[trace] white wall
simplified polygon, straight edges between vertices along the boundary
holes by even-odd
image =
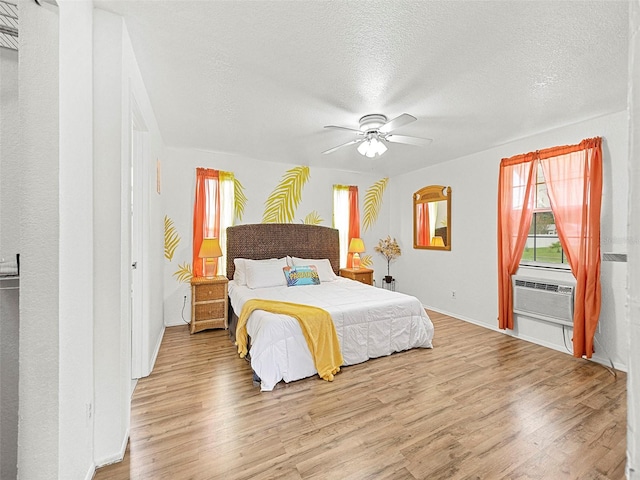
[[[173,274],[178,270],[178,265],[192,262],[192,235],[195,171],[198,166],[232,172],[242,184],[248,200],[243,218],[235,224],[261,223],[264,211],[264,202],[278,184],[286,171],[292,169],[293,165],[268,162],[237,156],[191,149],[168,148],[163,166],[163,189],[162,194],[165,213],[173,220],[181,239],[172,261],[165,260],[164,280],[165,304],[165,325],[179,325],[190,321],[190,287],[188,283],[180,283]],[[364,214],[364,198],[368,188],[383,177],[372,175],[310,167],[310,177],[303,190],[302,199],[296,211],[295,222],[301,222],[307,214],[315,210],[323,220],[322,225],[331,227],[333,223],[333,184],[358,185],[361,221]],[[375,276],[378,283],[386,270],[386,260],[373,250],[379,239],[391,233],[387,228],[390,209],[389,195],[387,186],[378,220],[368,232],[361,228],[361,236],[365,242],[366,252],[362,255],[371,255],[374,263]],[[188,297],[182,314],[185,294]],[[408,248],[407,244],[400,247]]]
[[[450,185],[452,189],[452,250],[448,252],[409,249],[397,262],[397,287],[402,291],[415,295],[428,307],[497,330],[497,187],[500,159],[518,154],[559,145],[579,143],[583,138],[603,136],[604,178],[602,224],[602,252],[627,253],[626,221],[627,215],[627,188],[628,124],[626,111],[542,133],[393,179],[393,209],[402,213],[391,219],[392,231],[398,232],[405,244],[410,244],[412,233],[412,193],[424,186],[432,184]],[[616,366],[626,370],[628,353],[626,323],[624,319],[626,263],[602,263],[602,309],[594,359],[608,364],[607,354]],[[517,318],[515,329],[506,333],[566,352],[560,327],[532,319]],[[451,298],[451,290],[456,290],[456,299]]]
[[[123,458],[129,431],[131,384],[131,335],[129,286],[131,270],[129,198],[131,159],[131,132],[132,98],[136,99],[148,131],[148,153],[143,170],[149,195],[145,200],[143,213],[148,227],[143,236],[144,252],[143,262],[148,282],[143,299],[148,323],[143,330],[147,347],[144,362],[149,372],[164,329],[162,308],[163,230],[161,199],[155,192],[155,159],[162,158],[164,146],[148,97],[141,78],[125,25],[120,17],[96,8],[94,12],[94,98],[94,170],[93,183],[94,205],[94,319],[95,433],[94,456],[97,467]]]
[[[629,352],[628,395],[627,475],[630,480],[640,480],[640,350],[638,346],[640,342],[640,220],[640,160],[640,0],[634,0],[630,5],[630,58],[629,79],[630,143],[630,152],[627,171],[630,179],[629,193],[628,238],[629,247],[628,268],[628,299],[627,317],[629,324],[628,344]]]
[[[20,187],[16,203],[20,211],[21,288],[20,295],[20,373],[19,386],[20,408],[18,466],[18,479],[31,480],[57,478],[59,465],[59,278],[60,222],[58,209],[59,189],[59,145],[58,18],[56,9],[39,7],[36,3],[28,0],[20,0],[19,77],[19,93],[21,158]]]
[[[19,186],[16,180],[19,174],[19,159],[18,74],[18,55],[17,51],[0,48],[0,97],[2,101],[0,112],[0,259],[13,260],[19,251],[19,214],[16,202]],[[0,478],[17,478],[18,413],[19,323],[18,290],[3,290],[17,282],[0,282],[3,289],[0,293]]]
[[[91,0],[80,2],[68,0],[59,0],[59,14],[60,28],[59,81],[60,155],[59,178],[60,245],[59,252],[59,444],[59,478],[91,478],[94,470],[93,455],[93,321],[93,190],[92,186],[93,172],[92,156],[93,152],[92,25],[93,5]]]

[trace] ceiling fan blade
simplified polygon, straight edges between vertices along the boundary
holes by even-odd
[[[401,135],[388,135],[384,138],[389,142],[406,144],[418,146],[426,146],[430,144],[434,140],[427,138],[423,138]]]
[[[365,138],[361,138],[359,139],[353,140],[342,144],[322,152],[322,154],[328,154],[333,152],[345,146],[351,145],[353,144],[362,142]]]
[[[330,125],[326,125],[328,126],[324,126],[324,128],[329,128],[338,129],[356,132],[361,135],[362,135],[365,133],[360,130],[352,128],[340,126]]]
[[[382,133],[388,133],[400,127],[412,122],[416,121],[417,119],[411,115],[406,113],[404,113],[399,116],[387,122],[378,129]]]

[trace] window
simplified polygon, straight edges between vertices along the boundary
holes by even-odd
[[[226,275],[226,263],[223,259],[226,255],[226,227],[233,225],[235,196],[234,191],[234,178],[233,173],[210,169],[198,168],[196,172],[196,194],[194,212],[193,252],[193,275],[197,277],[203,275],[203,260],[198,255],[203,238],[218,237],[223,256],[217,262],[216,275]]]
[[[555,218],[552,211],[541,164],[536,161],[536,182],[534,190],[533,213],[527,239],[520,263],[525,265],[546,264],[552,264],[556,266],[563,264],[568,268],[567,260],[558,235]]]
[[[600,262],[600,225],[602,190],[602,137],[584,139],[580,144],[559,146],[502,159],[500,166],[498,198],[498,326],[502,329],[513,329],[513,298],[511,285],[512,277],[518,269],[529,234],[533,233],[536,240],[546,235],[557,235],[561,240],[564,251],[560,256],[560,262],[565,255],[576,281],[574,305],[573,355],[578,358],[585,356],[590,359],[593,353],[594,337],[600,313],[601,301]],[[536,258],[544,247],[536,245]],[[531,230],[534,213],[538,214]],[[540,176],[540,165],[545,175]],[[538,233],[543,227],[547,233]],[[549,216],[551,205],[553,215]]]
[[[348,252],[349,243],[351,239],[360,237],[359,220],[358,193],[358,186],[333,185],[333,227],[339,231],[340,251],[340,267],[351,267],[351,256]]]

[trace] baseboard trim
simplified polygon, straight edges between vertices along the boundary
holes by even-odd
[[[148,366],[148,371],[143,376],[148,376],[152,372],[156,362],[159,352],[164,335],[166,327],[163,325],[161,332],[159,336]]]
[[[130,433],[129,429],[127,429],[119,452],[111,456],[105,457],[104,459],[96,460],[96,469],[112,464],[121,462],[124,458],[129,440]]]
[[[92,480],[95,474],[96,468],[95,464],[92,462],[86,476],[85,475],[85,480]]]
[[[425,305],[423,305],[424,308],[465,321],[472,324],[506,335],[519,339],[557,351],[570,355],[571,353],[557,345],[546,342],[524,335],[516,335],[507,330],[502,330],[495,326],[490,326],[485,323],[480,322],[474,319],[440,309]],[[612,366],[608,358],[603,358],[594,353],[591,359],[584,359],[608,367]],[[623,372],[627,373],[627,366],[619,363],[613,362],[614,368]]]

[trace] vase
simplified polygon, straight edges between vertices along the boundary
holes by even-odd
[[[384,277],[384,281],[387,283],[391,283],[393,281],[393,277],[389,275],[385,276]]]

